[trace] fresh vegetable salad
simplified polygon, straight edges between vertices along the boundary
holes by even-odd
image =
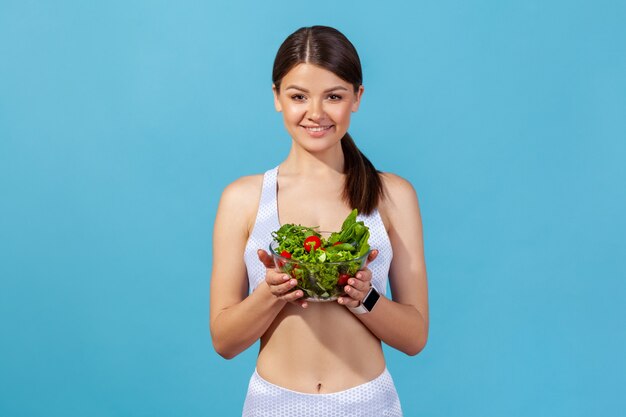
[[[292,224],[285,224],[278,230],[272,233],[273,241],[270,246],[277,268],[297,279],[299,288],[312,300],[333,300],[343,293],[343,289],[349,278],[365,265],[370,249],[368,241],[370,235],[369,228],[361,221],[356,221],[358,212],[355,208],[345,220],[339,232],[319,232],[315,228]]]

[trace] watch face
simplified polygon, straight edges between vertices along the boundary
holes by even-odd
[[[378,292],[372,287],[372,288],[368,295],[363,301],[362,303],[365,308],[369,311],[371,311],[378,300],[380,296]]]

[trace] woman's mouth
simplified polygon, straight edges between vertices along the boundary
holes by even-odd
[[[325,126],[302,126],[307,132],[310,136],[318,138],[323,136],[335,126],[333,125],[329,125]]]

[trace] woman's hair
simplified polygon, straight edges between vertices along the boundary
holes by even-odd
[[[273,67],[272,80],[278,92],[283,77],[298,64],[306,63],[315,65],[332,72],[340,78],[352,84],[356,94],[362,84],[362,72],[360,60],[356,50],[350,41],[340,32],[334,28],[323,26],[302,27],[286,38],[278,50]],[[377,207],[379,200],[383,195],[383,186],[380,174],[369,160],[358,148],[350,135],[346,133],[341,141],[342,148],[345,160],[344,164],[346,179],[343,196],[352,208],[357,208],[360,213],[369,214]]]

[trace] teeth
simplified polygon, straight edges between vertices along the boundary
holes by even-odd
[[[327,127],[322,126],[320,127],[306,127],[306,129],[311,131],[314,132],[320,132],[324,130],[326,130],[330,128],[330,126],[325,126]]]

